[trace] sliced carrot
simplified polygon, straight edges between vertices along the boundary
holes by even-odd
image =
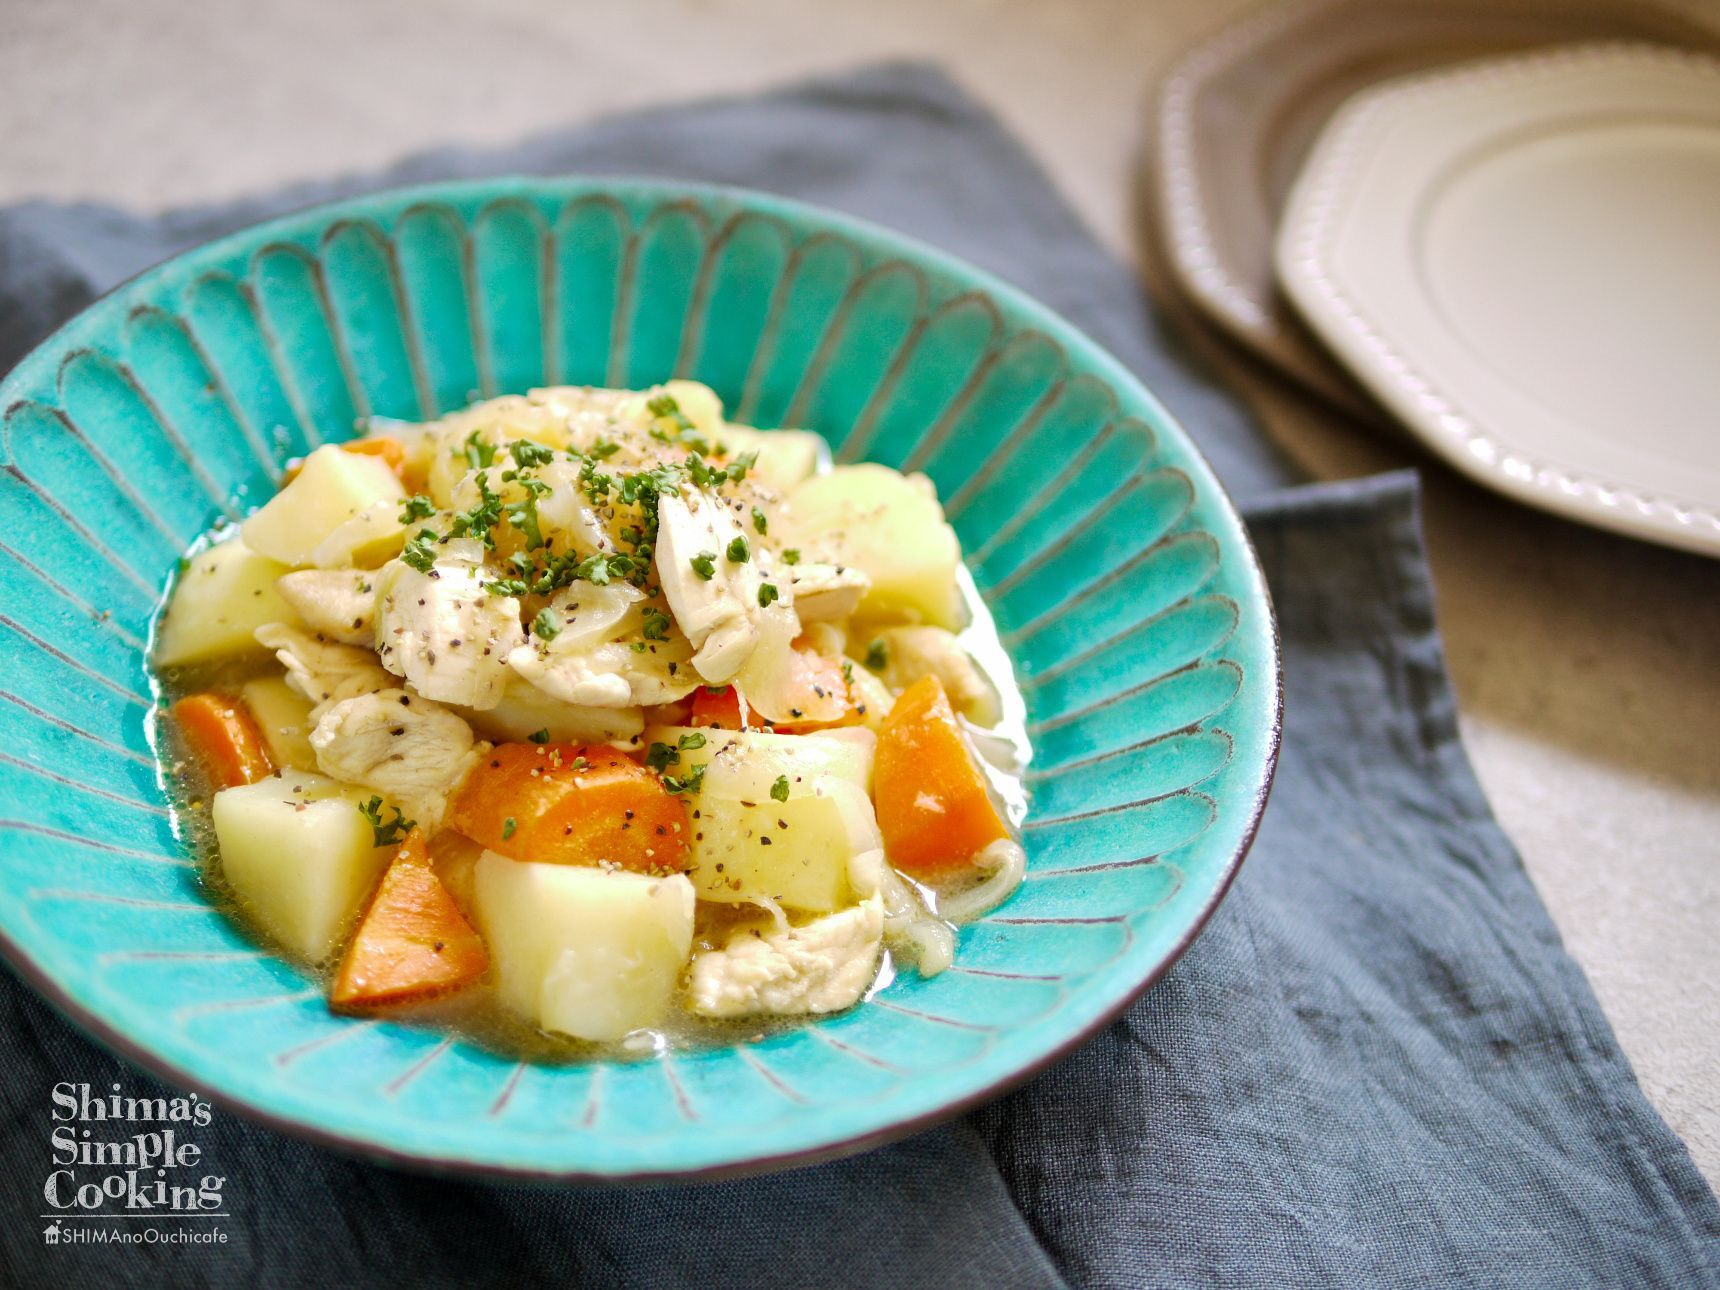
[[[986,781],[961,731],[945,691],[935,676],[927,675],[904,691],[885,718],[878,738],[874,776],[875,805],[887,857],[894,866],[912,877],[934,880],[959,874],[987,844],[1008,836],[1008,830],[987,789]]]
[[[409,833],[382,879],[368,909],[344,955],[330,993],[331,1006],[355,1011],[411,1001],[463,987],[480,977],[488,968],[488,953],[482,938],[471,926],[433,868],[422,829]]]
[[[190,752],[204,770],[213,788],[218,789],[256,782],[275,770],[262,731],[247,706],[240,699],[210,691],[189,696],[173,704],[169,715],[179,729]]]
[[[702,686],[694,693],[689,724],[696,727],[738,731],[745,729],[768,729],[760,716],[753,714],[750,724],[743,724],[738,696],[732,685],[715,690]]]
[[[497,745],[465,781],[454,800],[450,823],[462,834],[492,851],[522,861],[594,865],[608,863],[645,874],[686,869],[688,852],[686,808],[654,772],[608,746],[509,744]]]
[[[346,441],[339,445],[342,451],[353,454],[379,457],[397,476],[402,474],[406,461],[406,448],[404,442],[397,438],[389,436],[372,436]],[[302,462],[295,462],[287,467],[283,475],[282,486],[292,481],[302,469]]]
[[[841,658],[823,654],[803,642],[796,641],[791,655],[789,692],[794,696],[793,705],[785,719],[776,723],[777,727],[791,734],[858,724],[863,719],[852,697]]]

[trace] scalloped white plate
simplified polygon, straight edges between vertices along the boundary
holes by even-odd
[[[1568,517],[1688,550],[1720,556],[1720,61],[1646,46],[1577,47],[1471,65],[1464,69],[1394,82],[1351,100],[1322,134],[1292,192],[1276,246],[1277,273],[1296,307],[1357,377],[1435,451],[1472,477],[1515,498]]]

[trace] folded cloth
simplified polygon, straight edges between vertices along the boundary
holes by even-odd
[[[504,173],[637,173],[729,182],[786,193],[872,218],[967,256],[1069,315],[1136,371],[1191,431],[1248,511],[1282,621],[1288,711],[1277,788],[1252,858],[1208,931],[1160,984],[1082,1051],[968,1120],[846,1162],[750,1181],[665,1189],[529,1188],[413,1177],[359,1164],[223,1116],[197,1134],[209,1164],[229,1177],[229,1241],[217,1246],[42,1247],[33,1220],[48,1169],[49,1089],[62,1080],[149,1094],[150,1082],[90,1045],[8,976],[0,978],[0,1196],[0,1279],[6,1283],[454,1285],[535,1282],[656,1286],[1421,1285],[1720,1284],[1720,1211],[1681,1145],[1644,1100],[1580,971],[1564,951],[1517,858],[1491,818],[1460,747],[1434,623],[1409,476],[1302,488],[1247,416],[1162,335],[1130,276],[1095,245],[1016,143],[934,69],[892,65],[755,98],[636,114],[494,152],[438,151],[377,174],[308,185],[242,203],[144,218],[100,206],[33,203],[0,212],[0,368],[104,288],[182,247],[293,206],[384,185]]]

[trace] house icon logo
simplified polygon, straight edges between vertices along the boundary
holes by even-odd
[[[43,1235],[46,1244],[51,1245],[59,1243],[62,1238],[62,1224],[58,1221],[53,1221],[44,1228]]]

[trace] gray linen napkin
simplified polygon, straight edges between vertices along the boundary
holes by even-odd
[[[104,288],[182,247],[283,209],[387,184],[506,173],[636,173],[730,182],[786,193],[869,217],[945,247],[1015,282],[1076,321],[1137,372],[1189,428],[1248,512],[1282,619],[1288,713],[1278,785],[1254,854],[1213,925],[1163,982],[1090,1046],[969,1120],[847,1162],[746,1182],[655,1190],[501,1187],[390,1174],[222,1117],[199,1140],[231,1181],[232,1237],[224,1247],[43,1248],[33,1222],[0,1224],[0,1280],[16,1284],[222,1284],[967,1285],[1720,1285],[1720,1212],[1682,1147],[1642,1097],[1597,1005],[1487,808],[1462,752],[1434,625],[1411,476],[1301,488],[1247,416],[1162,334],[1130,277],[1097,247],[1018,146],[934,69],[892,65],[759,97],[641,113],[494,152],[438,151],[380,173],[308,185],[233,205],[142,217],[104,207],[33,203],[0,212],[0,368]],[[16,1220],[38,1213],[54,1081],[149,1083],[90,1045],[8,976],[0,979],[0,1195]]]

